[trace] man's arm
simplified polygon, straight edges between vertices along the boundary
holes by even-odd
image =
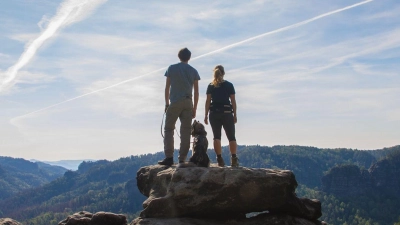
[[[194,89],[194,100],[192,117],[195,118],[196,116],[196,112],[198,103],[199,95],[199,91],[198,80],[195,80],[194,83],[193,87]]]
[[[170,88],[171,80],[170,82],[170,77],[168,77],[166,78],[165,93],[165,112],[166,112],[169,105]]]

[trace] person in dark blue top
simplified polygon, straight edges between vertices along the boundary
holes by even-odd
[[[238,167],[239,165],[238,159],[236,155],[237,145],[235,134],[235,124],[237,121],[237,107],[235,97],[235,90],[232,83],[224,79],[225,72],[223,65],[218,65],[214,68],[213,81],[208,86],[206,93],[207,97],[205,105],[205,117],[204,121],[207,125],[209,120],[211,125],[214,137],[214,142],[213,140],[214,147],[217,157],[218,166],[222,167],[226,165],[222,157],[221,134],[222,126],[224,129],[229,142],[229,147],[231,154],[231,167]]]

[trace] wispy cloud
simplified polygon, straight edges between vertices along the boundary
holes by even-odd
[[[281,28],[261,34],[226,46],[192,58],[191,61],[197,60],[202,58],[222,52],[227,50],[253,41],[270,35],[275,34],[295,28],[305,25],[312,22],[334,14],[339,13],[343,11],[351,9],[373,1],[374,0],[369,0],[361,2],[355,4],[325,13],[303,21]],[[89,92],[85,94],[81,95],[75,97],[49,106],[14,118],[12,119],[22,118],[26,116],[52,108],[67,102],[70,102],[83,97],[116,87],[149,75],[153,74],[157,72],[164,71],[167,67],[161,68],[151,72],[137,76],[133,78],[120,82]]]
[[[1,53],[0,54],[0,58],[9,58],[9,56],[5,54]]]
[[[83,19],[88,15],[98,6],[107,0],[65,0],[60,6],[55,16],[49,20],[47,27],[45,28],[39,36],[30,43],[29,43],[17,62],[12,66],[3,74],[1,74],[0,79],[0,92],[9,86],[12,85],[14,80],[15,80],[20,69],[30,62],[30,61],[35,55],[37,51],[45,42],[56,34],[62,28],[71,24],[79,21]]]
[[[268,84],[275,84],[280,82],[284,82],[303,79],[307,76],[312,76],[323,71],[328,71],[333,68],[347,63],[356,64],[350,60],[372,57],[383,57],[388,56],[387,51],[393,49],[400,47],[400,40],[397,38],[400,34],[400,29],[395,29],[377,34],[373,34],[363,37],[358,37],[351,39],[328,45],[325,44],[320,46],[308,46],[309,42],[314,40],[308,40],[308,42],[298,41],[290,44],[280,43],[276,46],[279,48],[279,54],[268,52],[260,58],[268,59],[263,62],[248,65],[244,67],[236,68],[232,71],[236,75],[251,70],[257,71],[261,68],[266,68],[263,73],[270,74],[279,74]],[[259,75],[247,79],[262,79]],[[274,57],[268,56],[273,54]],[[290,67],[286,66],[290,63]],[[296,49],[295,54],[294,49]]]
[[[252,37],[247,39],[224,47],[210,52],[197,57],[196,59],[200,58],[223,51],[255,40],[274,34],[302,26],[317,20],[337,13],[356,7],[373,1],[374,0],[369,0],[362,2],[352,5],[336,10],[326,13],[320,15],[307,20],[281,28]]]
[[[366,20],[378,20],[383,21],[381,20],[387,19],[389,23],[390,22],[394,22],[389,19],[396,18],[397,18],[400,13],[400,6],[395,6],[389,10],[385,10],[378,13],[371,14],[365,17]]]

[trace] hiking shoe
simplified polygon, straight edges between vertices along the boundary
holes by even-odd
[[[217,157],[217,162],[219,167],[224,167],[225,165],[224,161],[222,157]]]
[[[158,164],[161,165],[172,166],[173,164],[173,159],[172,157],[170,158],[165,158],[164,160],[160,161],[158,161]]]
[[[231,167],[239,167],[239,159],[236,157],[231,157]]]

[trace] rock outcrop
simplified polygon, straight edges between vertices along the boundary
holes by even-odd
[[[22,224],[12,219],[8,218],[0,218],[0,225],[20,225]]]
[[[385,193],[385,195],[390,195],[394,197],[400,198],[400,153],[398,153],[390,156],[373,164],[368,170],[360,168],[355,165],[343,165],[332,168],[322,179],[322,191],[333,194],[337,196],[359,196],[372,193]]]
[[[127,220],[125,216],[123,215],[106,212],[98,212],[94,214],[84,211],[82,211],[69,216],[64,220],[59,223],[59,225],[127,225]]]
[[[374,189],[380,192],[388,194],[398,198],[400,198],[400,152],[398,152],[372,165],[369,170],[371,177]]]
[[[274,224],[273,221],[285,220],[286,222],[277,224],[320,224],[317,220],[321,215],[321,203],[317,200],[298,198],[295,193],[297,185],[294,174],[288,170],[256,169],[247,168],[215,167],[206,168],[200,167],[177,168],[177,167],[155,166],[142,167],[137,174],[137,184],[140,192],[148,198],[143,204],[144,209],[136,220],[132,221],[131,225],[146,224],[161,224],[159,218],[163,218],[163,224],[202,224],[200,223],[187,223],[187,220],[194,220],[209,221],[205,224],[218,224],[233,220],[240,224],[263,224]],[[269,212],[246,220],[246,214],[258,212],[265,212]],[[218,222],[210,223],[214,220]],[[266,223],[267,219],[271,223]]]
[[[338,196],[349,196],[360,195],[365,194],[371,190],[372,186],[372,182],[371,177],[368,171],[364,169],[360,169],[357,165],[345,165],[332,168],[322,179],[322,190],[328,193],[332,193]]]

